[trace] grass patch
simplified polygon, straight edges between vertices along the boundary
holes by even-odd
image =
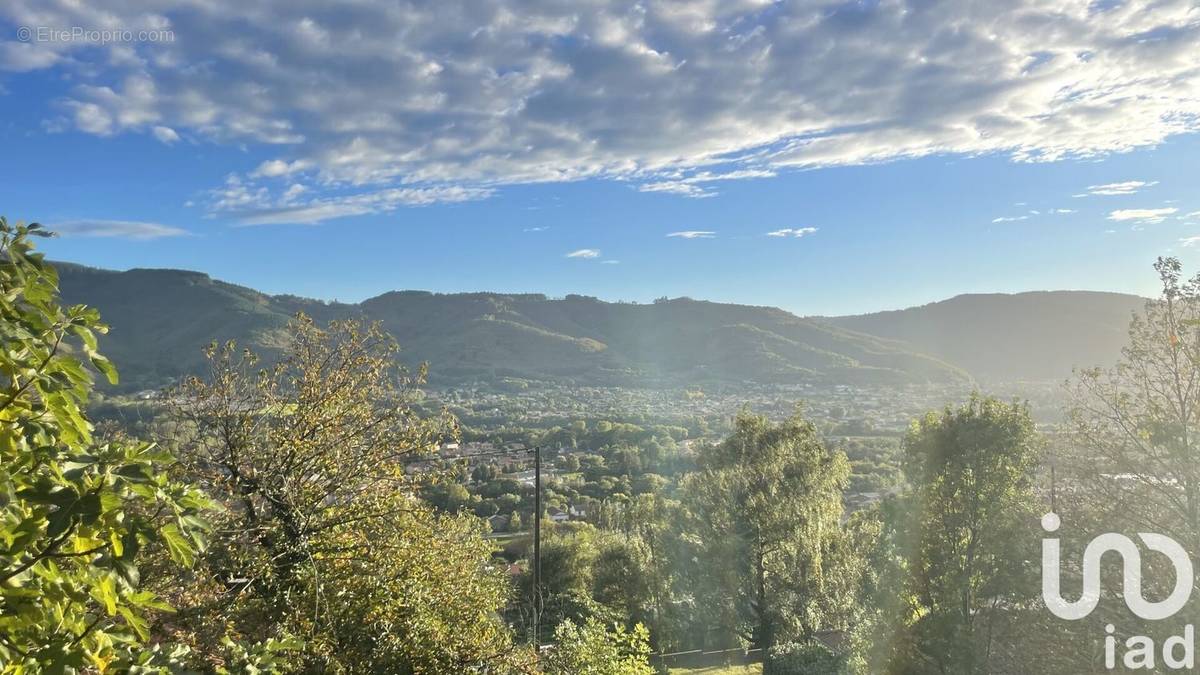
[[[714,666],[695,668],[669,668],[670,675],[760,675],[762,672],[762,664],[750,664],[748,665],[720,666]]]

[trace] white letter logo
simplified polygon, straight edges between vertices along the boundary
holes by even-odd
[[[1042,594],[1046,605],[1055,616],[1067,620],[1079,620],[1089,615],[1096,607],[1100,597],[1101,575],[1100,565],[1102,556],[1109,551],[1117,552],[1122,558],[1123,572],[1123,595],[1127,606],[1137,616],[1146,620],[1161,620],[1174,615],[1185,605],[1191,594],[1193,582],[1193,568],[1190,558],[1181,546],[1171,538],[1156,533],[1138,533],[1138,537],[1150,550],[1162,553],[1172,561],[1176,576],[1175,588],[1167,598],[1160,602],[1147,602],[1142,595],[1142,567],[1139,547],[1129,537],[1114,533],[1106,533],[1094,539],[1085,549],[1082,568],[1083,588],[1081,598],[1073,603],[1062,599],[1060,585],[1060,544],[1058,538],[1042,538],[1043,557]],[[1060,518],[1054,513],[1048,513],[1042,517],[1042,527],[1047,532],[1056,532],[1060,525]]]

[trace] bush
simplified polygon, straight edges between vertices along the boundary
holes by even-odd
[[[548,675],[650,675],[654,672],[648,662],[650,652],[648,631],[639,623],[631,630],[625,630],[621,625],[614,625],[610,631],[598,619],[590,618],[582,625],[577,625],[569,619],[560,624],[555,633],[555,645],[542,661],[542,672]]]
[[[771,675],[829,675],[841,672],[845,660],[818,642],[792,642],[773,647],[768,656],[765,672]]]

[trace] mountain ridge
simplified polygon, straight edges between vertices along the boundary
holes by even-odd
[[[1112,366],[1125,346],[1129,321],[1149,300],[1140,296],[1102,291],[1059,290],[1012,293],[968,293],[910,308],[822,319],[839,326],[898,341],[918,351],[936,355],[983,379],[1055,379],[1069,376],[1073,367]]]
[[[963,383],[979,375],[994,376],[996,368],[982,367],[952,348],[954,340],[979,338],[948,321],[963,312],[945,312],[970,294],[908,309],[843,317],[801,317],[775,307],[713,302],[688,298],[663,299],[650,303],[608,302],[574,293],[557,299],[540,293],[388,291],[356,303],[330,302],[286,294],[270,295],[193,271],[151,267],[117,271],[57,262],[64,301],[95,306],[113,329],[102,345],[122,371],[124,389],[156,387],[203,368],[202,347],[212,341],[234,339],[270,356],[284,344],[286,323],[299,311],[320,322],[353,317],[377,320],[400,342],[405,363],[429,362],[434,383],[480,382],[509,377],[605,385],[645,385],[732,382],[862,384]],[[1113,332],[1110,310],[1096,311],[1106,335]],[[1117,298],[1108,304],[1124,306],[1129,295],[1105,294]],[[914,329],[914,315],[925,324],[923,331]],[[1038,368],[1054,370],[1039,358]]]

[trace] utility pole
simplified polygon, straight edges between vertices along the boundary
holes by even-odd
[[[541,572],[540,565],[541,561],[540,540],[542,512],[541,467],[541,445],[534,447],[535,455],[535,474],[534,478],[535,496],[534,509],[535,513],[533,543],[533,583],[532,587],[533,601],[533,631],[535,648],[540,650],[540,617],[542,609],[541,582]]]

